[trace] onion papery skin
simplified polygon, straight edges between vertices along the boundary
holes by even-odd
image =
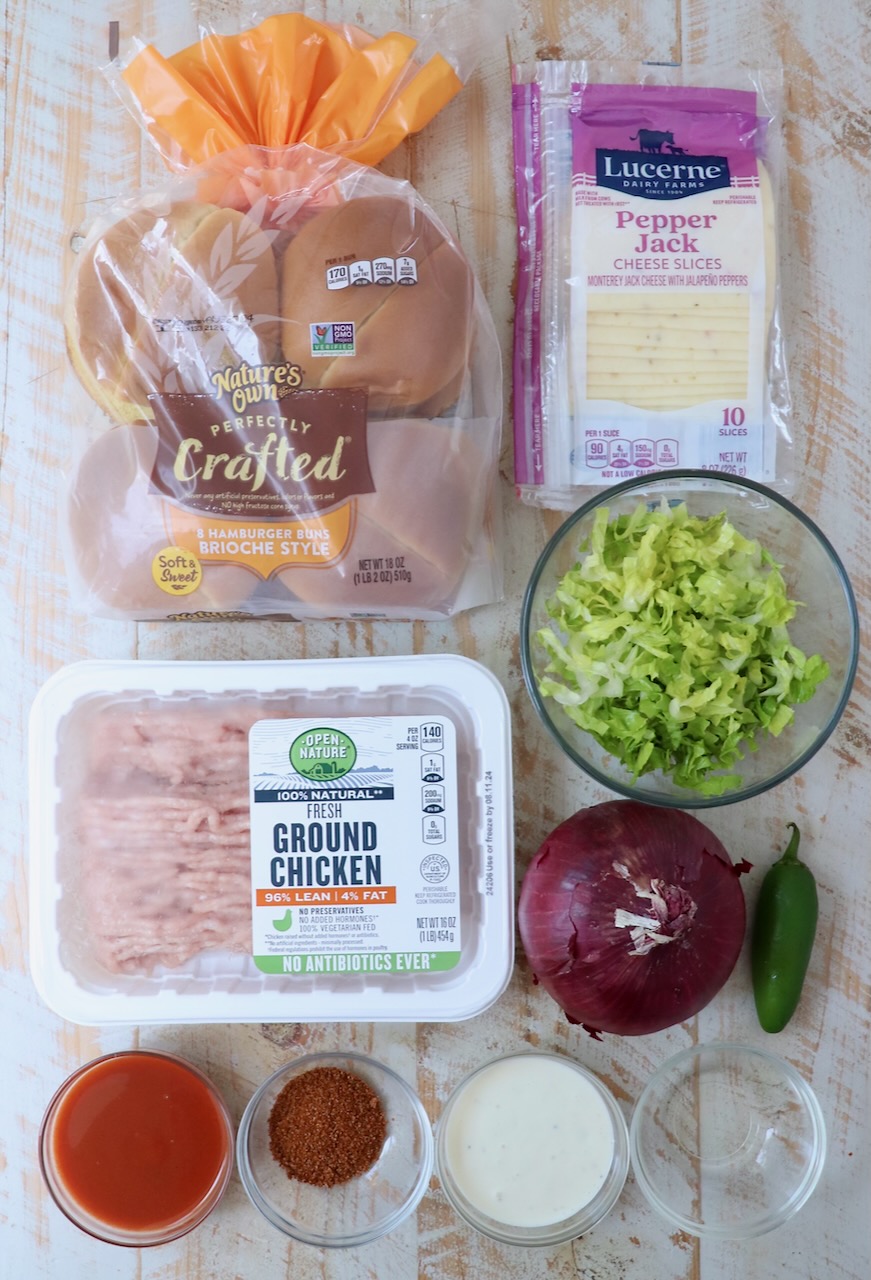
[[[618,799],[581,810],[554,829],[535,854],[522,883],[518,911],[519,934],[536,979],[562,1008],[570,1022],[583,1024],[589,1031],[628,1035],[650,1034],[687,1020],[708,1004],[726,982],[738,959],[746,929],[746,909],[739,873],[721,842],[701,821],[684,812]],[[616,920],[636,917],[651,920],[649,932]],[[669,936],[669,942],[654,942],[656,936]]]

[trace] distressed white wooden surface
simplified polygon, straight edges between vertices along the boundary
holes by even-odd
[[[833,740],[801,775],[764,798],[716,811],[708,821],[734,853],[767,864],[789,818],[798,818],[822,888],[820,933],[800,1013],[775,1045],[813,1082],[828,1120],[829,1160],[817,1194],[790,1227],[750,1244],[702,1244],[669,1230],[647,1207],[631,1177],[617,1210],[587,1238],[544,1254],[503,1248],[478,1237],[451,1213],[435,1183],[415,1218],[395,1235],[358,1252],[325,1253],[290,1245],[256,1216],[235,1177],[224,1201],[202,1229],[169,1247],[142,1251],[113,1250],[80,1234],[55,1210],[39,1181],[35,1136],[46,1100],[70,1069],[104,1051],[137,1044],[174,1049],[201,1065],[220,1086],[237,1118],[255,1085],[288,1056],[309,1048],[357,1048],[384,1058],[417,1084],[433,1120],[452,1085],[470,1067],[501,1050],[526,1043],[570,1052],[608,1079],[628,1115],[648,1073],[680,1046],[724,1036],[761,1044],[743,961],[714,1004],[692,1023],[652,1037],[595,1044],[563,1021],[519,958],[511,988],[491,1012],[461,1025],[382,1026],[260,1025],[97,1031],[72,1027],[41,1007],[26,966],[26,716],[36,688],[58,666],[81,657],[266,658],[459,650],[488,664],[502,680],[513,704],[518,876],[543,835],[572,810],[604,797],[566,765],[538,726],[522,688],[516,637],[520,597],[533,560],[557,517],[520,508],[511,493],[509,433],[502,462],[507,584],[505,602],[444,624],[126,625],[88,620],[67,599],[56,496],[74,447],[70,410],[73,389],[60,330],[61,286],[73,237],[115,196],[161,178],[159,166],[99,74],[111,19],[173,51],[195,33],[190,15],[179,0],[7,0],[3,66],[4,149],[0,617],[0,797],[0,1279],[253,1280],[268,1276],[445,1280],[583,1276],[590,1280],[867,1279],[871,1266],[868,1075],[871,984],[868,664],[863,661],[852,704]],[[795,402],[797,500],[820,522],[845,558],[865,618],[871,593],[868,464],[871,113],[868,109],[869,17],[865,0],[784,0],[779,6],[712,0],[518,0],[506,42],[490,49],[472,84],[424,133],[387,162],[388,171],[408,177],[458,232],[479,273],[509,356],[514,254],[508,61],[545,55],[786,64],[788,196],[783,246],[785,319]],[[414,25],[416,2],[322,0],[309,8],[316,18],[359,20],[372,29]],[[236,7],[225,0],[204,0],[201,11],[232,27]],[[474,22],[474,0],[453,0]],[[756,872],[746,885],[751,904],[760,878]]]

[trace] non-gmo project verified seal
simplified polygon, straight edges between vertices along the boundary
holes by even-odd
[[[311,353],[313,357],[320,356],[355,356],[355,326],[354,322],[339,322],[335,323],[310,323]]]

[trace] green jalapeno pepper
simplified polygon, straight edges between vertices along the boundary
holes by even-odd
[[[814,942],[818,915],[818,897],[813,873],[797,856],[801,833],[795,823],[790,823],[792,834],[785,852],[770,868],[763,879],[755,912],[751,943],[751,967],[755,1003],[760,1024],[765,1031],[775,1033],[783,1029],[794,1014],[799,1001]]]

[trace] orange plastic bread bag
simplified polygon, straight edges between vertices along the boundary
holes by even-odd
[[[419,41],[395,31],[376,39],[359,28],[330,26],[299,13],[278,14],[237,35],[206,34],[199,42],[167,58],[152,45],[144,45],[120,73],[142,120],[168,164],[181,169],[205,163],[221,153],[246,146],[283,148],[300,143],[370,165],[378,164],[407,135],[421,130],[463,87],[457,71],[441,52],[421,56]]]
[[[91,229],[75,262],[66,296],[65,329],[72,367],[87,395],[89,439],[72,479],[67,511],[69,556],[75,589],[88,611],[115,618],[441,618],[500,597],[501,575],[494,521],[502,394],[500,353],[490,314],[469,262],[449,231],[411,186],[372,168],[409,134],[420,129],[462,88],[475,54],[458,16],[418,39],[395,32],[380,36],[292,13],[275,15],[235,35],[211,33],[169,57],[141,42],[110,70],[111,78],[174,174],[158,189],[119,203]]]

